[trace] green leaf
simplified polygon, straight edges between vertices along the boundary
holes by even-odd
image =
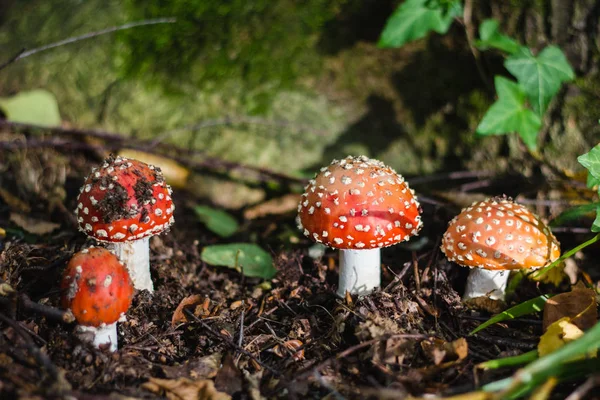
[[[577,161],[587,169],[589,174],[594,178],[593,182],[600,181],[600,144],[598,144],[587,153],[582,155],[578,157]]]
[[[443,5],[441,1],[421,0],[407,0],[397,8],[388,20],[381,35],[378,45],[381,47],[399,47],[408,42],[422,38],[432,31],[442,34],[447,32],[454,18],[462,14],[462,4],[460,0],[450,1]]]
[[[588,171],[587,186],[590,188],[600,185],[600,144],[598,144],[587,153],[582,155],[578,157],[578,162],[584,166]],[[594,232],[600,232],[600,206],[596,208],[596,217],[591,229]]]
[[[0,109],[8,121],[22,123],[44,126],[59,126],[62,122],[60,115],[56,98],[53,94],[45,90],[39,89],[19,93],[15,96],[4,98],[0,98]]]
[[[531,149],[535,149],[537,135],[541,126],[541,120],[536,114],[526,107],[526,95],[517,83],[497,75],[495,78],[495,85],[498,95],[498,99],[490,108],[484,116],[477,129],[477,133],[481,135],[491,135],[504,134],[516,132],[520,135],[526,145]]]
[[[600,203],[591,203],[589,204],[584,204],[575,206],[570,208],[566,210],[560,214],[550,222],[550,227],[554,227],[564,225],[565,223],[587,217],[590,217],[590,214],[596,211],[600,207]]]
[[[205,247],[201,254],[201,259],[208,264],[216,266],[224,266],[242,271],[245,276],[252,277],[257,277],[265,279],[270,279],[274,277],[277,271],[274,267],[271,255],[255,244],[241,243],[235,243],[231,244],[215,245]]]
[[[480,40],[477,41],[477,45],[480,49],[485,50],[491,47],[504,51],[510,54],[514,54],[521,48],[520,44],[508,36],[501,34],[498,30],[499,24],[497,20],[489,19],[483,22],[480,27]]]
[[[533,109],[539,116],[543,116],[550,102],[559,89],[562,83],[574,79],[574,73],[571,67],[561,49],[555,46],[548,46],[541,51],[536,58],[527,47],[521,47],[519,51],[507,58],[504,65],[511,74],[515,76],[526,93],[530,100]]]
[[[470,336],[496,323],[517,318],[521,316],[537,312],[542,311],[545,303],[553,295],[542,295],[532,299],[528,300],[492,317],[469,333]]]
[[[193,208],[193,209],[200,221],[204,223],[209,230],[222,237],[228,237],[234,234],[239,229],[239,225],[235,218],[225,211],[206,206],[198,205]]]
[[[586,182],[586,186],[591,189],[592,189],[597,186],[600,186],[600,179],[595,178],[595,177],[588,173],[587,179]]]
[[[596,217],[593,223],[592,224],[591,231],[594,232],[600,232],[600,207],[599,205],[596,209]]]

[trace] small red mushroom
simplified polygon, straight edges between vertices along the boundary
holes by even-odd
[[[441,249],[448,259],[461,265],[473,268],[469,275],[463,300],[486,296],[493,300],[503,300],[510,270],[540,268],[560,257],[560,245],[550,230],[539,218],[525,207],[506,197],[496,197],[475,203],[464,209],[450,222],[442,240]]]
[[[167,185],[159,168],[131,159],[111,156],[98,168],[94,168],[85,181],[79,194],[76,215],[81,231],[99,241],[112,243],[112,249],[128,268],[136,289],[154,291],[150,274],[149,255],[149,237],[167,231],[174,221],[173,215],[174,207],[171,188]]]
[[[63,274],[61,285],[63,307],[70,309],[80,326],[80,330],[91,331],[94,335],[94,343],[97,347],[109,343],[111,351],[117,350],[117,337],[116,324],[124,315],[131,303],[134,289],[127,270],[115,255],[103,248],[91,247],[77,253],[72,257]]]
[[[380,249],[407,240],[411,237],[417,235],[422,226],[419,203],[404,178],[382,162],[362,156],[356,157],[349,156],[339,161],[335,160],[328,166],[323,168],[306,187],[298,208],[298,227],[308,237],[315,241],[340,250],[340,269],[338,295],[344,297],[347,291],[353,294],[367,294],[380,285]]]

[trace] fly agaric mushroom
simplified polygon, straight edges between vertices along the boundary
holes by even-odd
[[[128,309],[131,303],[134,289],[127,270],[115,255],[103,248],[91,247],[74,254],[63,274],[61,285],[63,307],[70,309],[78,323],[81,331],[94,333],[93,343],[97,347],[110,343],[110,350],[114,352],[117,348],[117,323]]]
[[[136,289],[154,291],[150,273],[149,252],[149,237],[167,231],[174,221],[173,215],[174,205],[171,197],[172,191],[165,181],[160,169],[136,160],[120,157],[115,158],[111,156],[104,161],[100,168],[94,168],[85,181],[79,195],[76,215],[81,231],[99,241],[112,243],[111,247],[128,268],[132,280]]]
[[[403,177],[380,161],[361,156],[357,157],[349,156],[339,161],[335,160],[328,166],[323,168],[306,187],[298,208],[298,228],[308,237],[315,241],[340,250],[340,261],[339,284],[337,294],[342,297],[347,293],[365,295],[380,286],[380,249],[404,241],[417,234],[422,226],[419,202]]]
[[[493,300],[503,300],[510,270],[540,268],[560,257],[560,245],[550,230],[539,218],[525,207],[506,197],[496,197],[475,203],[464,209],[450,222],[442,240],[441,249],[448,259],[461,265],[473,268],[468,277],[463,301],[486,296]]]

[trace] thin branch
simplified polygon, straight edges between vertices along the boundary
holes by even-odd
[[[4,69],[6,67],[16,61],[25,51],[24,47],[23,49],[20,50],[5,62],[2,64],[0,64],[0,70]]]
[[[116,133],[98,130],[77,129],[58,127],[46,127],[37,125],[18,123],[0,120],[0,127],[7,127],[12,129],[35,130],[41,130],[58,135],[66,135],[99,138],[107,143],[100,146],[86,143],[52,139],[46,140],[35,140],[7,142],[0,142],[0,149],[41,148],[47,147],[54,148],[66,148],[70,150],[92,150],[97,151],[127,148],[148,152],[150,142],[126,137]],[[154,152],[166,158],[173,159],[188,168],[199,170],[207,170],[219,173],[234,171],[244,172],[253,174],[258,181],[275,181],[286,184],[295,183],[306,183],[305,179],[294,177],[265,168],[252,166],[202,155],[203,161],[198,161],[182,158],[181,154],[185,152],[193,156],[202,154],[198,152],[191,152],[173,145],[161,144],[161,152]]]
[[[38,303],[32,300],[24,293],[19,294],[15,294],[9,297],[0,296],[0,307],[6,308],[10,311],[15,309],[24,312],[37,314],[45,317],[50,320],[58,322],[70,324],[76,321],[71,312]]]
[[[137,27],[159,24],[173,23],[177,22],[175,18],[157,18],[159,19],[142,20],[108,28],[98,31],[92,32],[78,36],[68,38],[60,41],[36,48],[27,51],[23,50],[14,57],[0,66],[0,70],[12,63],[29,56],[51,49],[65,45],[71,44],[80,41],[89,39],[118,31],[125,30]]]

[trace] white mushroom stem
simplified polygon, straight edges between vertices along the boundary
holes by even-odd
[[[126,266],[134,286],[138,290],[148,290],[151,294],[154,290],[150,272],[149,249],[149,237],[145,237],[134,241],[126,242],[120,242],[112,243],[110,246],[122,263]]]
[[[347,291],[353,294],[365,295],[371,293],[375,288],[379,287],[381,282],[380,259],[380,248],[375,249],[355,250],[340,250],[339,265],[339,283],[337,293],[340,297],[344,298]]]
[[[493,300],[504,300],[505,295],[505,291],[510,273],[510,271],[498,270],[488,270],[481,268],[472,268],[467,279],[466,288],[463,297],[463,301],[465,301],[479,297],[488,297]]]
[[[110,344],[109,350],[112,352],[116,351],[118,346],[117,327],[117,322],[110,324],[103,324],[99,327],[85,326],[80,325],[78,328],[81,332],[89,332],[94,335],[93,342],[94,346],[98,348],[105,345]]]

